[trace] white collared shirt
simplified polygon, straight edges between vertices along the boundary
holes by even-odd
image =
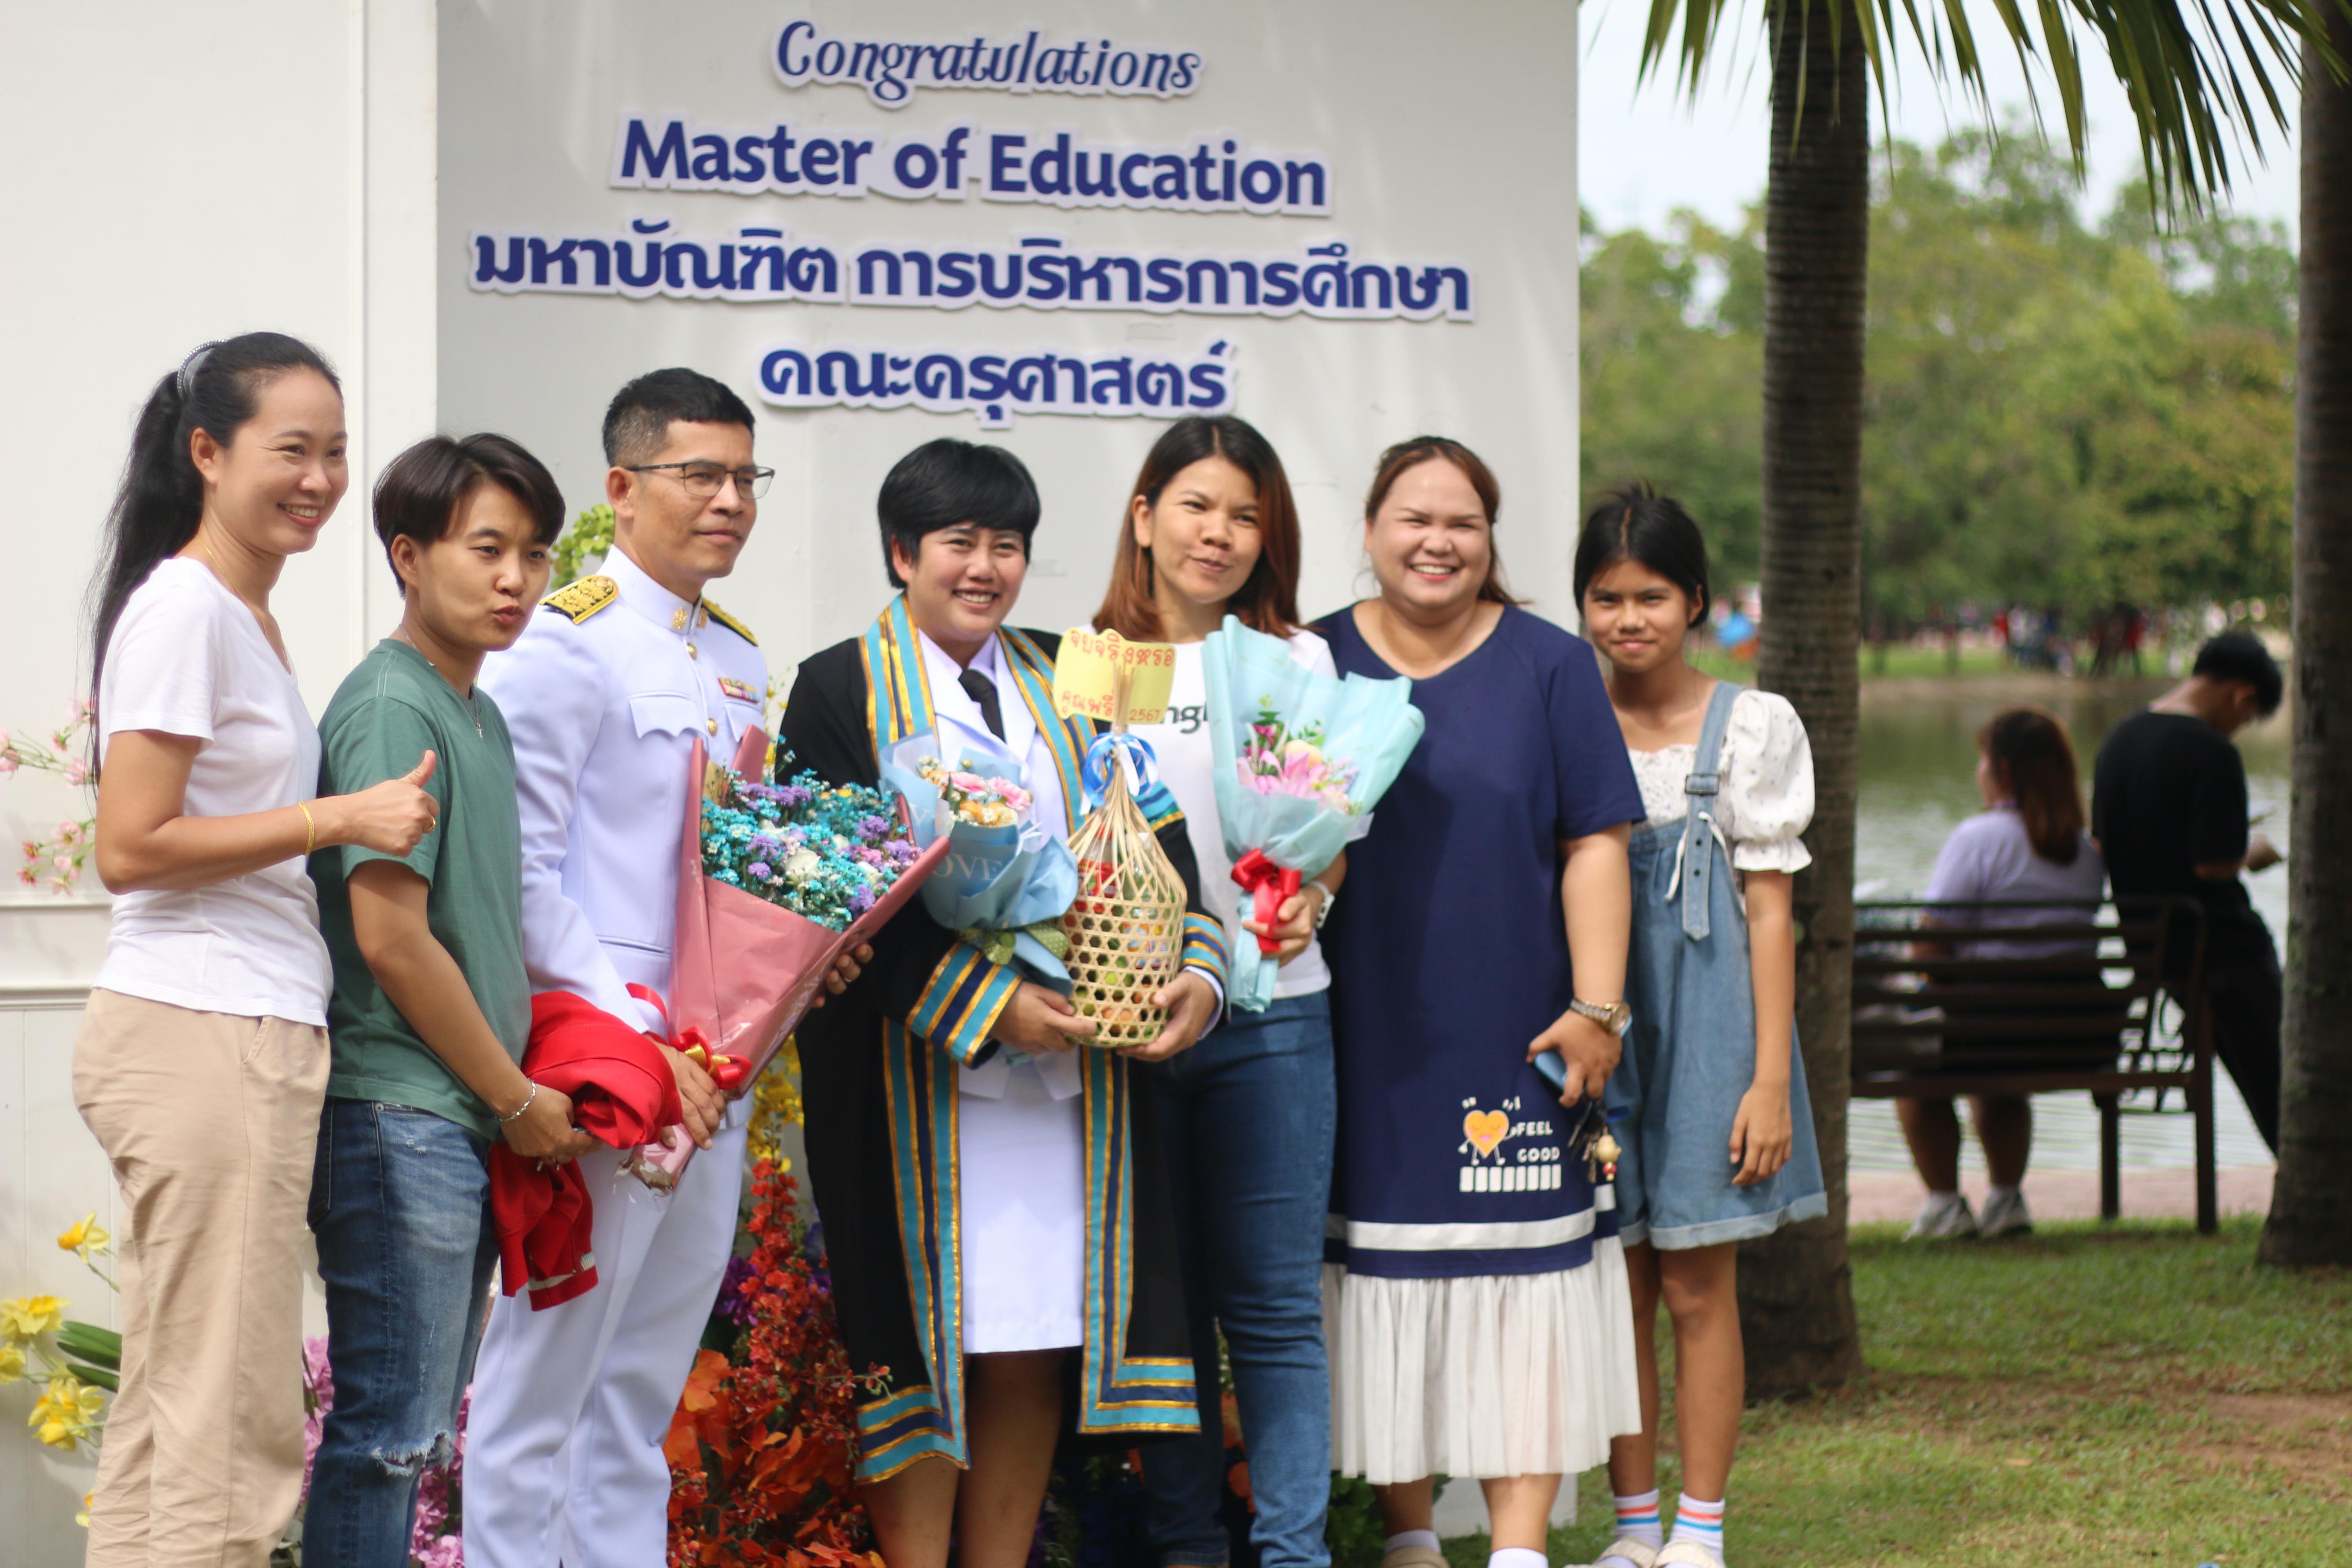
[[[1025,776],[1018,782],[1032,794],[1037,826],[1058,838],[1068,838],[1068,810],[1052,753],[1028,705],[1001,663],[999,637],[991,635],[969,666],[995,682],[1005,734],[1001,742],[989,729],[978,702],[961,684],[963,667],[918,627],[917,635],[925,663],[933,715],[943,752],[953,752],[958,742],[967,738],[1003,747],[1025,762]],[[1053,1100],[1066,1100],[1082,1089],[1076,1054],[1067,1052],[1036,1057],[1002,1047],[985,1063],[959,1068],[961,1092],[982,1099],[1002,1100],[1016,1064],[1034,1064]]]
[[[659,1014],[627,994],[628,982],[668,992],[684,816],[694,791],[688,777],[692,743],[700,738],[712,758],[731,763],[743,734],[763,720],[768,669],[757,646],[709,614],[705,602],[680,599],[615,547],[596,574],[614,586],[614,600],[575,622],[560,609],[541,606],[513,649],[487,658],[480,678],[506,717],[515,747],[523,852],[524,954],[534,991],[570,990],[624,1019],[667,1035]]]

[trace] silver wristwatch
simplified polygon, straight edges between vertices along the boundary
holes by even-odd
[[[1626,1034],[1633,1020],[1632,1010],[1627,1003],[1621,1000],[1603,1005],[1572,998],[1569,1004],[1570,1010],[1602,1025],[1621,1038]]]

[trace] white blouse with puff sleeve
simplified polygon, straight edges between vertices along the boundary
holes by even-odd
[[[1717,768],[1722,781],[1712,814],[1738,870],[1797,871],[1811,862],[1799,837],[1810,822],[1814,804],[1813,769],[1807,735],[1792,706],[1780,696],[1749,688],[1734,700]],[[1688,809],[1684,786],[1695,763],[1695,744],[1629,752],[1642,794],[1647,825],[1682,821]]]

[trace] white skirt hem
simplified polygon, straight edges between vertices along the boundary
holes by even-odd
[[[1612,1237],[1595,1243],[1591,1264],[1574,1269],[1531,1275],[1402,1279],[1353,1274],[1335,1265],[1324,1269],[1325,1323],[1332,1373],[1332,1433],[1334,1468],[1383,1486],[1442,1474],[1466,1479],[1580,1472],[1606,1461],[1611,1438],[1641,1430],[1630,1297],[1622,1244]]]

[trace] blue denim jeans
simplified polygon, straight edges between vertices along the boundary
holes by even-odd
[[[483,1322],[498,1246],[488,1205],[488,1143],[469,1131],[430,1112],[375,1102],[329,1099],[324,1109],[308,1211],[326,1292],[333,1402],[314,1462],[303,1531],[304,1562],[343,1568],[406,1568],[420,1475],[426,1466],[447,1460]]]
[[[1328,1568],[1325,1516],[1329,1489],[1329,1374],[1321,1321],[1320,1273],[1337,1114],[1330,1017],[1326,993],[1276,1000],[1261,1014],[1236,1013],[1197,1046],[1160,1068],[1160,1101],[1198,1379],[1202,1433],[1154,1444],[1144,1454],[1153,1542],[1161,1563],[1213,1568],[1229,1561],[1228,1537],[1218,1517],[1226,1471],[1216,1329],[1223,1329],[1246,1447],[1255,1514],[1250,1530],[1264,1568]]]

